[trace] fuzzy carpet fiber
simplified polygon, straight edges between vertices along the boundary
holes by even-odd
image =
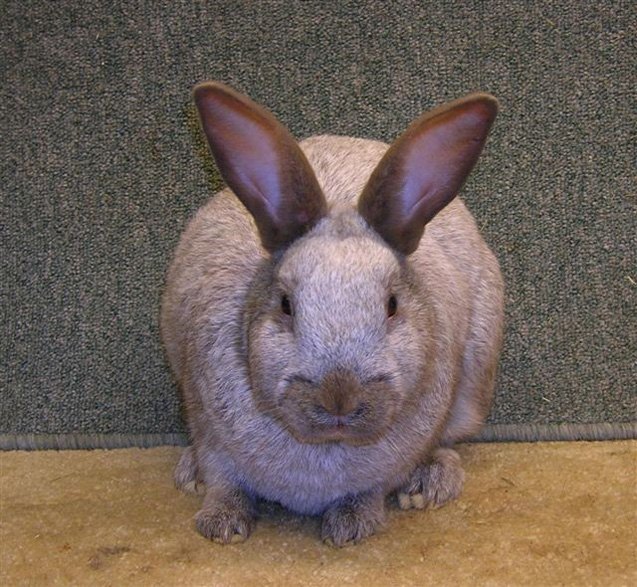
[[[172,487],[171,472],[181,449],[171,447],[106,451],[8,452],[0,454],[0,584],[40,586],[63,585],[306,586],[363,585],[367,587],[392,585],[595,586],[611,587],[637,584],[637,441],[618,441],[593,443],[477,444],[459,447],[467,469],[467,483],[461,499],[439,510],[403,512],[391,504],[388,525],[381,533],[356,546],[337,550],[320,543],[318,519],[295,516],[272,504],[263,504],[257,527],[247,543],[223,547],[206,541],[195,532],[192,519],[201,498],[180,494]]]

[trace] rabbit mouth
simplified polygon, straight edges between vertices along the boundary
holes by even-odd
[[[299,376],[291,378],[277,410],[287,429],[299,442],[311,444],[334,442],[355,445],[364,445],[373,444],[383,437],[390,425],[394,411],[386,398],[392,395],[389,387],[390,383],[386,378],[361,381],[357,375],[348,370],[338,369],[329,373],[318,383]]]
[[[296,440],[304,444],[341,443],[356,446],[362,446],[376,443],[385,435],[390,423],[388,419],[375,417],[370,412],[369,408],[363,404],[355,411],[345,416],[329,414],[323,407],[316,405],[299,407],[296,413],[288,411],[286,421],[288,431],[294,436]]]

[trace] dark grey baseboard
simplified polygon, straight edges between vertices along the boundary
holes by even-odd
[[[161,446],[187,446],[186,434],[166,433],[164,434],[0,434],[0,450],[71,450],[94,449],[147,448]],[[637,423],[596,423],[594,424],[500,424],[488,425],[470,442],[529,442],[552,441],[587,441],[637,439]]]
[[[554,424],[494,424],[485,426],[481,432],[471,442],[527,442],[550,441],[589,441],[637,439],[637,422],[633,423],[596,423],[586,424],[576,423]]]
[[[0,434],[0,450],[74,450],[97,449],[142,448],[149,448],[167,445],[180,446],[187,446],[187,438],[185,434],[166,433],[162,434]]]

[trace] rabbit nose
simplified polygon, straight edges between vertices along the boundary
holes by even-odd
[[[332,416],[339,417],[344,417],[356,412],[361,403],[362,389],[358,377],[350,371],[346,370],[336,370],[327,374],[321,382],[318,395],[318,400],[321,408]]]

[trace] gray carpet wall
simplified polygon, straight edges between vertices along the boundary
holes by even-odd
[[[392,140],[419,112],[477,89],[495,93],[503,107],[483,157],[462,194],[500,260],[507,284],[507,326],[496,400],[484,439],[625,437],[635,435],[637,331],[637,201],[635,191],[636,14],[634,2],[476,0],[464,2],[374,1],[83,1],[7,0],[0,5],[1,83],[1,333],[0,444],[4,447],[112,446],[184,441],[177,394],[163,355],[158,332],[158,308],[167,262],[188,219],[223,184],[202,139],[191,100],[192,85],[213,78],[237,87],[271,109],[299,138],[322,132]]]

